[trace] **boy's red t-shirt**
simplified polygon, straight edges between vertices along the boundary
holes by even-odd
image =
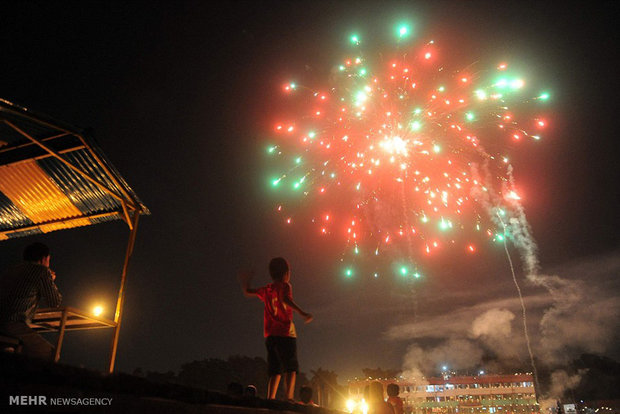
[[[403,401],[400,397],[396,396],[392,396],[388,397],[387,402],[391,404],[393,406],[395,414],[402,414],[404,409],[403,404],[404,406]]]
[[[295,327],[293,321],[293,310],[283,302],[283,298],[287,297],[292,300],[292,287],[290,283],[282,282],[274,282],[266,286],[262,287],[257,290],[257,295],[264,303],[264,337],[273,336],[296,337]]]

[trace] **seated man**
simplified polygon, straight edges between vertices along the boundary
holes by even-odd
[[[42,337],[29,327],[41,299],[45,300],[50,308],[60,306],[61,296],[54,282],[56,275],[49,267],[50,259],[50,252],[48,247],[41,243],[33,243],[25,248],[23,255],[24,261],[8,269],[0,278],[0,333],[7,336],[15,337],[21,341],[23,353],[29,356],[43,359],[52,360],[55,348]]]

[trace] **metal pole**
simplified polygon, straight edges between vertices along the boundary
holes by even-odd
[[[68,311],[67,308],[63,308],[62,313],[61,319],[59,327],[59,334],[55,351],[54,358],[54,362],[58,362],[59,360],[64,337]]]
[[[137,232],[138,224],[138,220],[140,215],[140,211],[134,211],[133,220],[133,227],[131,231],[127,247],[122,273],[114,320],[116,324],[114,328],[108,372],[111,373],[114,371],[114,367],[120,330],[122,319],[122,310],[124,302],[125,288],[126,279],[130,258],[132,254]]]

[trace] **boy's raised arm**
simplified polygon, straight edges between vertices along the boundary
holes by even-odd
[[[242,290],[245,296],[250,297],[258,296],[258,290],[250,287],[251,281],[253,276],[253,272],[249,271],[240,271],[239,274],[239,279],[241,284]]]

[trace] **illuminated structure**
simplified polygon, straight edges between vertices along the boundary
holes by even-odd
[[[122,320],[126,281],[130,259],[133,251],[140,216],[151,214],[147,208],[108,159],[87,131],[0,99],[0,241],[49,233],[53,231],[83,227],[115,220],[125,221],[130,232],[120,279],[117,301],[113,319],[102,318],[103,309],[98,309],[93,319],[92,313],[65,306],[38,310],[30,327],[39,332],[58,332],[54,361],[59,361],[65,330],[109,328],[113,329],[108,371],[113,372],[115,363]]]
[[[426,378],[419,381],[403,380],[405,379],[391,380],[382,379],[376,380],[383,384],[385,390],[387,384],[394,383],[399,386],[399,396],[403,399],[405,410],[407,414],[454,413],[487,413],[491,414],[498,413],[508,414],[527,413],[539,413],[540,409],[537,402],[533,376],[529,374],[507,375],[456,376],[440,378]],[[375,380],[367,379],[349,382],[349,394],[352,399],[362,400],[365,386]]]

